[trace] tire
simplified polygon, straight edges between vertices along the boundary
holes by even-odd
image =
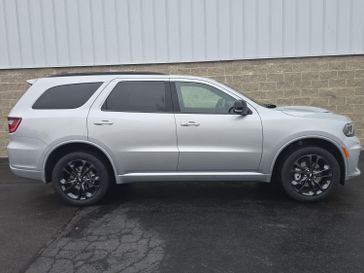
[[[85,152],[74,152],[64,156],[58,160],[53,170],[52,177],[52,182],[55,190],[60,197],[69,204],[76,206],[86,206],[95,204],[105,196],[111,184],[110,173],[105,162],[93,154]]]
[[[336,158],[328,151],[322,148],[314,146],[306,146],[295,150],[284,159],[281,171],[281,184],[286,193],[295,200],[303,202],[313,202],[322,200],[328,197],[333,192],[340,181],[340,167]]]

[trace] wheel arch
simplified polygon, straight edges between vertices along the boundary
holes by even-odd
[[[345,183],[346,171],[346,161],[340,147],[335,143],[325,138],[317,137],[303,137],[305,138],[296,139],[282,147],[277,154],[273,162],[272,167],[272,172],[271,180],[277,179],[279,176],[279,171],[283,163],[284,158],[291,152],[301,146],[309,146],[309,145],[321,147],[326,149],[333,154],[338,161],[340,168],[340,183],[343,184]]]
[[[77,151],[82,151],[91,153],[101,158],[106,162],[110,172],[112,173],[112,177],[114,178],[114,183],[118,178],[117,173],[111,157],[105,150],[98,146],[93,143],[84,141],[77,141],[73,142],[68,142],[60,144],[54,148],[51,152],[49,152],[44,161],[43,169],[44,171],[43,175],[43,179],[45,183],[50,183],[53,169],[57,161],[63,156],[70,152]]]

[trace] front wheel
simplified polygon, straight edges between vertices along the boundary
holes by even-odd
[[[319,201],[329,196],[333,192],[340,180],[340,167],[336,158],[328,151],[319,147],[312,146],[308,147],[302,147],[292,152],[283,162],[281,173],[281,182],[284,189],[289,196],[296,200],[306,202]]]
[[[69,154],[68,154],[59,159],[54,168],[52,176],[53,185],[56,191],[61,197],[65,201],[73,205],[80,206],[92,205],[102,199],[106,194],[110,184],[110,175],[107,166],[104,161],[100,159],[95,155],[84,152],[74,152]]]

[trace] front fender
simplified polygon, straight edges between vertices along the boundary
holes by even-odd
[[[337,137],[333,135],[324,132],[322,133],[309,133],[292,135],[285,138],[274,145],[270,147],[265,147],[263,150],[262,158],[260,166],[260,172],[272,175],[275,164],[280,154],[290,145],[296,142],[309,139],[318,139],[323,140],[329,142],[335,146],[339,150],[344,162],[345,166],[345,170],[347,170],[347,160],[344,153],[342,149],[343,144],[341,140]]]

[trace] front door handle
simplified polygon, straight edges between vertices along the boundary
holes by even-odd
[[[188,127],[189,126],[193,126],[197,127],[200,126],[200,123],[198,123],[194,121],[189,121],[187,122],[181,123],[181,126]]]
[[[101,120],[103,121],[95,122],[94,121],[94,125],[100,125],[98,126],[107,125],[113,125],[113,122],[112,122],[108,120]]]

